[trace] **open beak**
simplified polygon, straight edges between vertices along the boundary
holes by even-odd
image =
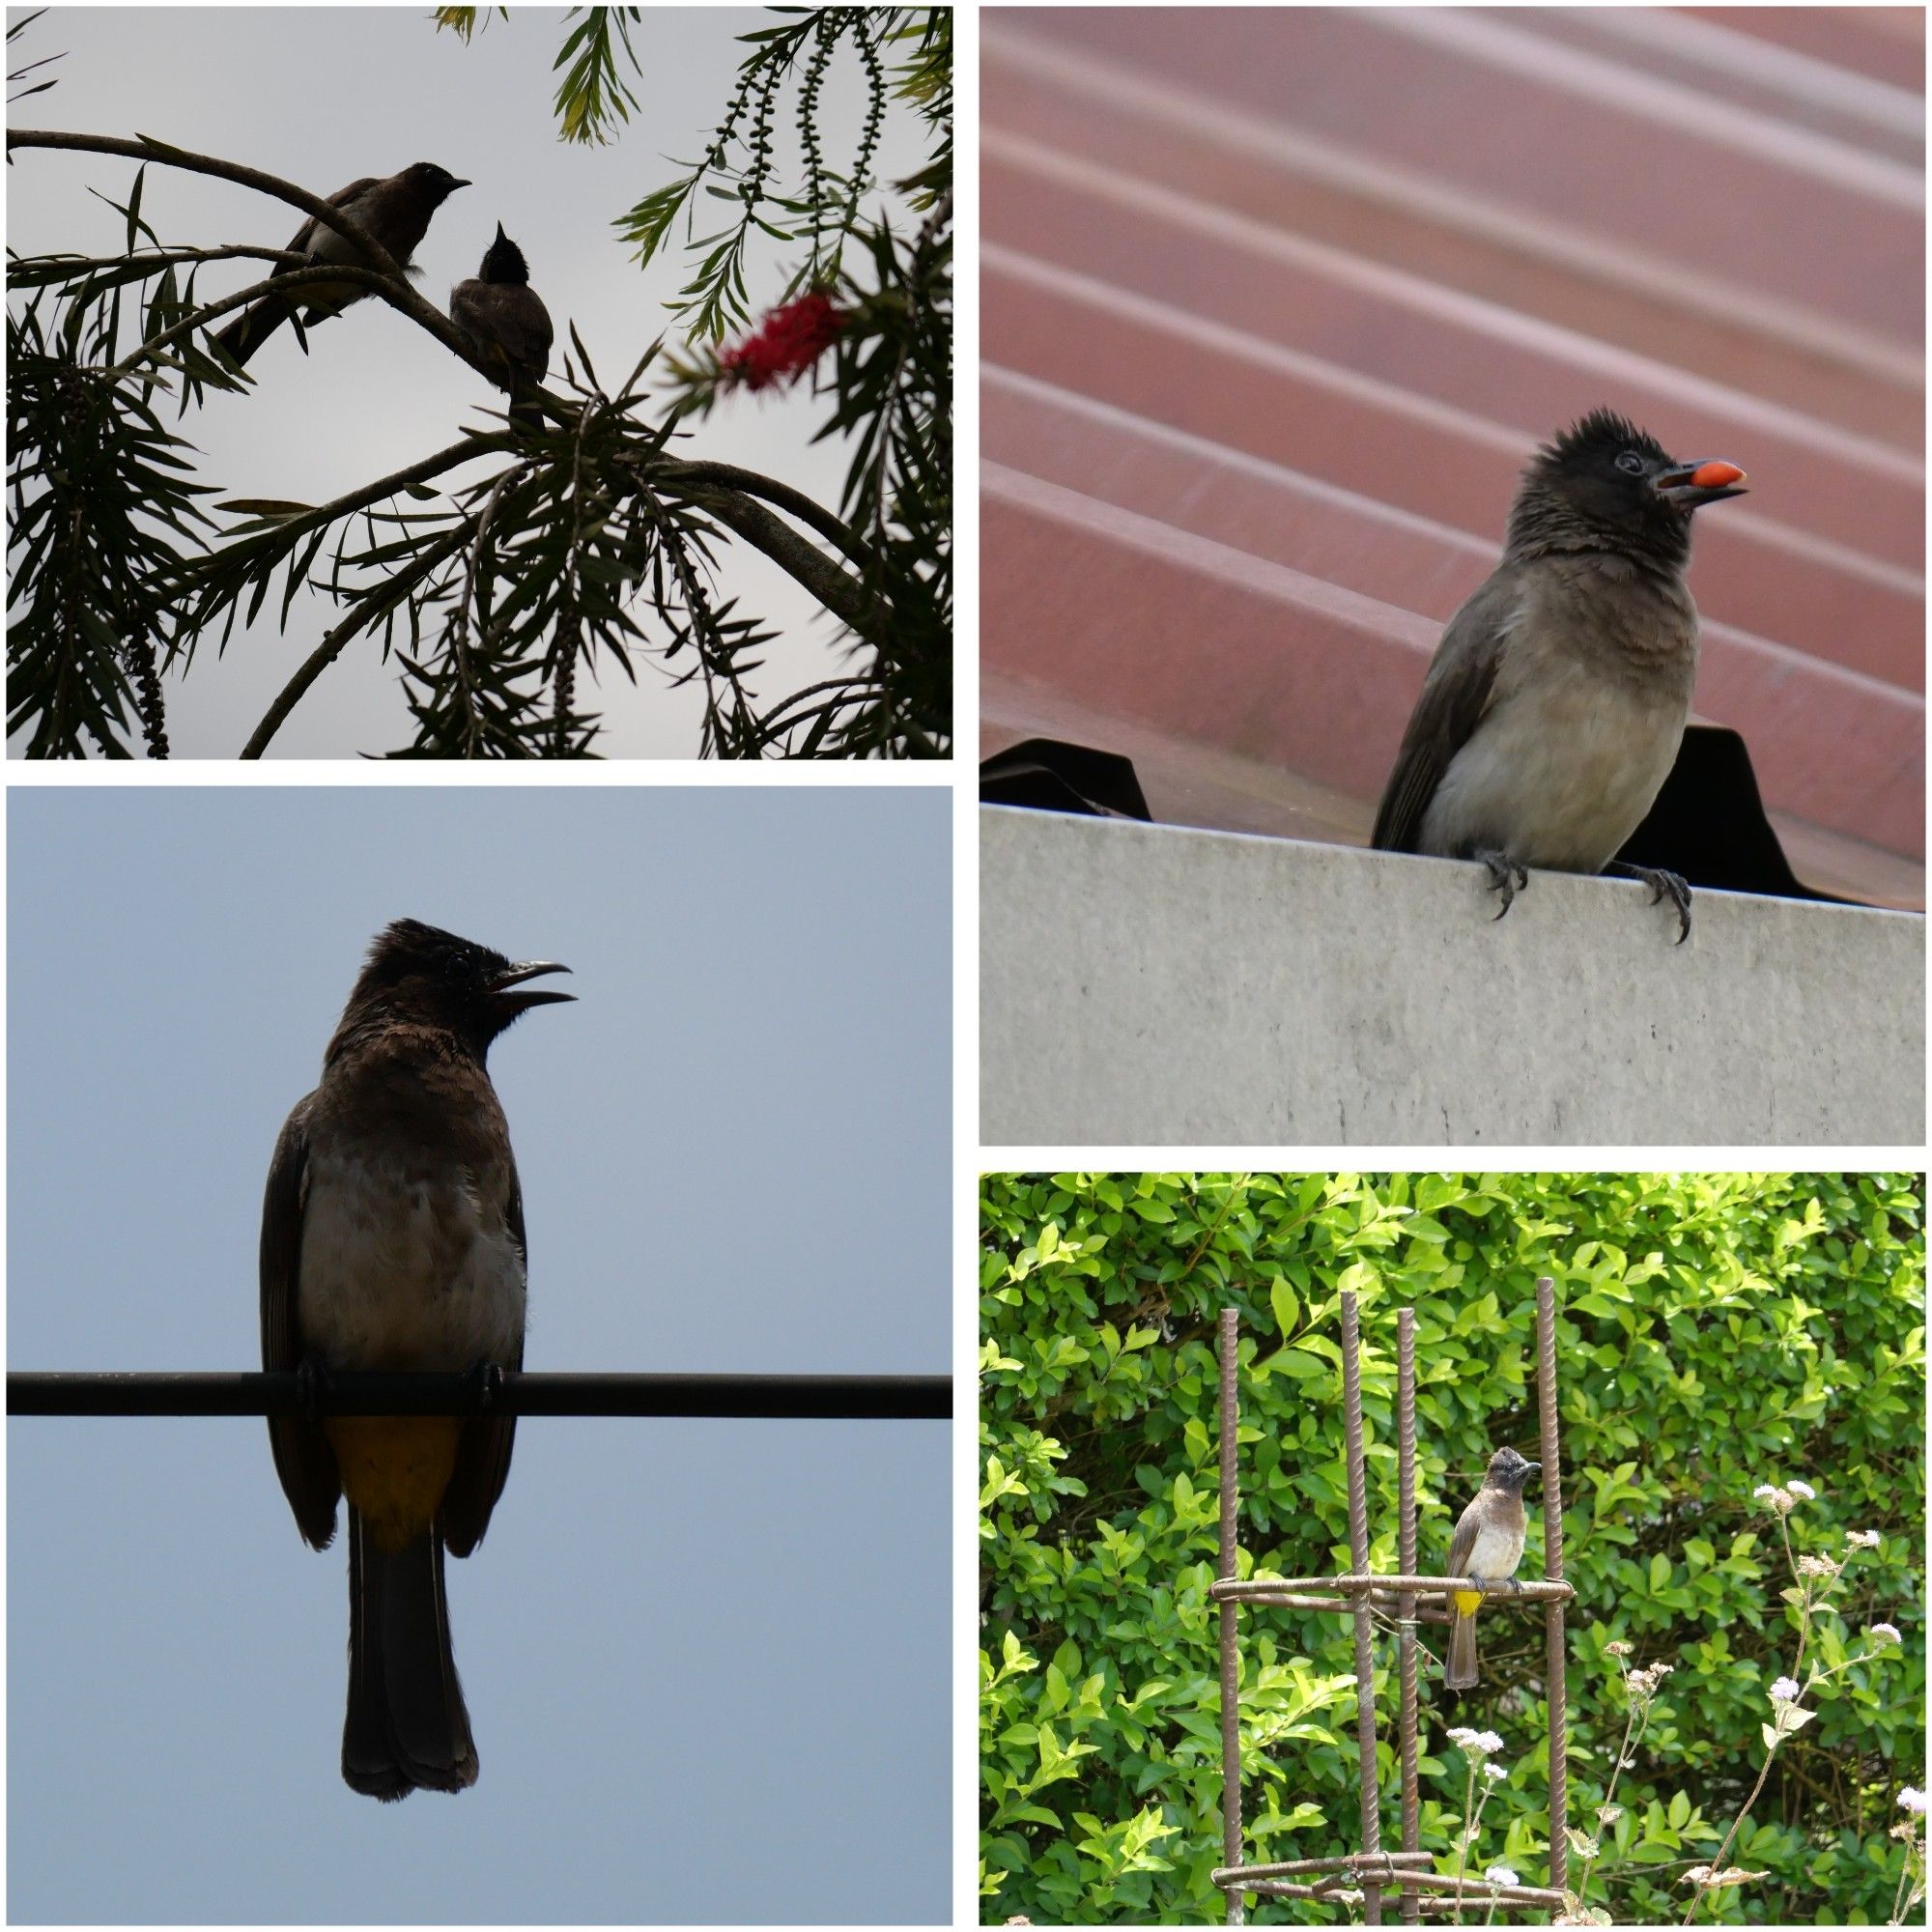
[[[489,990],[497,1007],[512,1017],[540,1005],[574,1001],[574,994],[553,990],[512,991],[529,980],[545,975],[571,972],[568,967],[555,962],[535,961],[515,964],[492,980]]]
[[[1719,460],[1705,460],[1673,466],[1661,472],[1654,481],[1657,492],[1675,508],[1687,514],[1710,502],[1745,494],[1746,472],[1733,464]]]

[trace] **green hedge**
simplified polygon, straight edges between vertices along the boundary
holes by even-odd
[[[1881,1531],[1880,1547],[1854,1554],[1810,1654],[1828,1663],[1862,1649],[1865,1624],[1889,1621],[1905,1642],[1819,1692],[1816,1719],[1785,1746],[1728,1861],[1768,1876],[1707,1904],[1701,1918],[1758,1923],[1884,1923],[1902,1869],[1895,1792],[1923,1779],[1923,1188],[1916,1177],[1873,1175],[1158,1175],[986,1176],[981,1219],[981,1733],[983,1916],[1046,1923],[1220,1920],[1219,1697],[1212,1580],[1218,1528],[1215,1312],[1231,1301],[1242,1317],[1242,1574],[1319,1575],[1348,1568],[1337,1292],[1359,1292],[1374,1566],[1395,1570],[1394,1311],[1415,1308],[1422,1570],[1440,1569],[1451,1523],[1496,1445],[1535,1452],[1534,1278],[1556,1279],[1570,1619],[1571,1826],[1591,1828],[1625,1723],[1611,1640],[1670,1665],[1588,1900],[1627,1923],[1682,1919],[1682,1869],[1714,1856],[1761,1765],[1766,1690],[1794,1661],[1783,1539],[1752,1490],[1798,1477],[1818,1492],[1789,1520],[1794,1548],[1844,1556],[1847,1530]],[[1330,1856],[1359,1845],[1351,1637],[1342,1618],[1274,1609],[1243,1615],[1242,1742],[1250,1861]],[[1547,1875],[1547,1735],[1540,1617],[1493,1605],[1482,1623],[1485,1686],[1458,1705],[1423,1662],[1422,1845],[1451,1865],[1465,1767],[1442,1733],[1459,1722],[1500,1732],[1509,1777],[1488,1804],[1473,1867],[1504,1861],[1531,1884]],[[1383,1819],[1394,1833],[1394,1641],[1377,1640]],[[1330,1921],[1336,1909],[1251,1900],[1258,1921]],[[1541,1559],[1541,1510],[1531,1485],[1531,1556]]]

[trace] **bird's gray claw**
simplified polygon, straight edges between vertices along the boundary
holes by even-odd
[[[1690,914],[1690,894],[1687,882],[1677,873],[1658,870],[1653,876],[1654,880],[1653,905],[1667,895],[1676,911],[1680,922],[1680,933],[1676,944],[1681,945],[1689,936],[1691,924]]]
[[[1494,919],[1499,920],[1508,912],[1518,892],[1527,887],[1527,870],[1504,852],[1485,851],[1473,855],[1486,868],[1491,889],[1500,895],[1501,905]]]
[[[1687,882],[1680,874],[1664,869],[1647,867],[1622,862],[1615,862],[1605,869],[1612,875],[1632,879],[1651,887],[1651,904],[1658,904],[1667,897],[1676,911],[1680,923],[1680,934],[1675,944],[1681,945],[1689,936],[1691,924],[1690,913],[1691,894]]]
[[[496,1407],[501,1397],[505,1385],[503,1369],[492,1360],[477,1364],[471,1372],[471,1378],[476,1386],[478,1406],[482,1411],[489,1411]]]

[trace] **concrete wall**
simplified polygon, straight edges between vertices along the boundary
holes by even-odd
[[[1676,947],[1676,918],[1639,886],[1539,873],[1499,923],[1478,867],[1333,846],[989,808],[981,815],[981,1136],[987,1144],[1653,1145],[1657,1146],[1920,1145],[1924,1139],[1924,921],[1917,916],[1706,893],[1697,895],[1691,938]]]

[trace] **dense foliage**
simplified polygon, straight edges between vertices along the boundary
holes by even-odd
[[[1724,1861],[1767,1876],[1705,1903],[1702,1921],[1883,1923],[1902,1871],[1897,1790],[1923,1781],[1923,1185],[1899,1176],[1601,1175],[987,1176],[982,1192],[981,1735],[984,1915],[1056,1922],[1220,1920],[1219,1706],[1212,1580],[1217,1528],[1215,1313],[1230,1301],[1242,1313],[1241,1574],[1330,1575],[1348,1567],[1337,1292],[1359,1292],[1374,1567],[1395,1570],[1394,1311],[1415,1309],[1423,1570],[1440,1567],[1450,1524],[1496,1445],[1535,1450],[1534,1277],[1556,1278],[1569,1620],[1570,1824],[1593,1830],[1627,1716],[1610,1642],[1630,1641],[1635,1664],[1670,1663],[1588,1891],[1621,1922],[1680,1921],[1690,1902],[1681,1872],[1716,1854],[1763,1763],[1768,1687],[1791,1667],[1796,1639],[1782,1533],[1753,1490],[1797,1477],[1817,1492],[1788,1519],[1793,1549],[1849,1561],[1806,1659],[1829,1664],[1864,1651],[1870,1623],[1897,1625],[1905,1639],[1808,1697],[1818,1715],[1773,1758],[1770,1780]],[[1243,1616],[1241,1719],[1250,1861],[1332,1856],[1359,1846],[1351,1642],[1341,1618],[1271,1608]],[[1507,1779],[1489,1801],[1471,1869],[1501,1861],[1533,1885],[1547,1873],[1547,1755],[1541,1620],[1493,1605],[1483,1620],[1484,1688],[1457,1704],[1424,1662],[1421,1844],[1451,1869],[1464,1771],[1443,1729],[1470,1723],[1501,1733]],[[1383,1818],[1394,1816],[1394,1639],[1376,1645]],[[1277,1922],[1333,1918],[1334,1908],[1251,1900],[1252,1917]],[[1541,1518],[1532,1487],[1529,1575],[1541,1549]],[[1848,1531],[1880,1531],[1877,1548],[1847,1551]]]

